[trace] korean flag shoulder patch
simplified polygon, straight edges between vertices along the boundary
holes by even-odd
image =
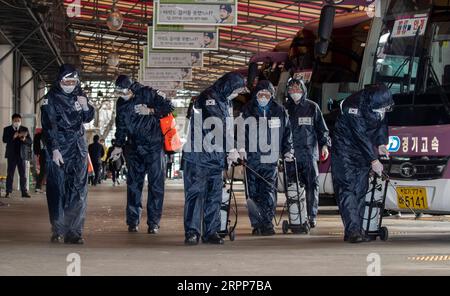
[[[359,110],[356,108],[349,108],[348,113],[353,115],[357,115],[359,114]]]
[[[212,106],[216,105],[216,101],[213,99],[209,99],[208,101],[207,99],[205,105],[208,106]]]
[[[46,98],[42,100],[42,105],[45,106],[43,105],[48,105],[48,99]]]

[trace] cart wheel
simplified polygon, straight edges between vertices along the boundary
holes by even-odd
[[[389,237],[389,232],[387,227],[381,227],[380,230],[380,239],[383,241],[387,241]]]
[[[234,241],[235,239],[235,231],[233,231],[235,230],[231,231],[229,235],[230,241]]]
[[[283,234],[287,234],[289,229],[289,224],[287,220],[284,220],[282,224],[282,228]]]

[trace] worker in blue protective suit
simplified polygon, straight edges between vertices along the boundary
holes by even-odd
[[[116,120],[115,147],[111,154],[112,161],[119,159],[124,151],[127,168],[127,198],[126,221],[129,232],[137,232],[142,210],[142,192],[145,178],[147,174],[148,182],[147,221],[149,235],[159,233],[159,225],[162,213],[164,196],[165,169],[164,164],[164,138],[160,125],[160,119],[173,112],[174,107],[170,100],[166,99],[163,93],[149,87],[145,87],[137,82],[133,82],[127,75],[120,75],[115,82],[116,91],[119,96],[116,108]]]
[[[385,113],[390,111],[394,104],[391,93],[388,88],[383,85],[372,85],[350,96],[341,103],[341,110],[334,128],[332,152],[331,154],[333,185],[345,230],[344,240],[353,243],[363,242],[369,240],[365,237],[362,225],[363,221],[365,196],[368,190],[369,182],[369,173],[371,169],[381,177],[383,170],[383,166],[378,159],[382,155],[388,156],[388,151],[386,147],[388,143],[388,128]]]
[[[291,123],[295,155],[300,179],[305,186],[307,210],[309,224],[311,228],[316,227],[319,202],[319,173],[318,168],[319,152],[320,147],[320,158],[324,161],[328,158],[329,154],[328,147],[332,146],[328,129],[319,106],[308,98],[307,88],[302,80],[294,79],[289,79],[287,89],[287,100],[286,105]]]
[[[293,147],[290,123],[286,110],[283,106],[274,101],[275,90],[272,84],[266,80],[261,80],[252,92],[252,98],[244,107],[241,116],[246,121],[245,128],[245,153],[240,149],[240,158],[246,159],[246,167],[248,195],[249,215],[254,235],[262,235],[267,236],[275,234],[274,227],[272,220],[275,214],[276,204],[277,167],[280,156],[285,158],[287,162],[292,162],[294,157],[293,152]],[[251,119],[256,119],[256,126],[252,126]]]
[[[220,229],[220,209],[222,198],[223,181],[222,176],[223,171],[227,166],[227,151],[229,151],[228,157],[229,161],[237,162],[239,155],[234,147],[232,128],[227,129],[226,120],[230,118],[232,106],[231,101],[246,90],[244,77],[236,73],[228,73],[217,80],[213,85],[202,92],[194,102],[194,107],[190,121],[190,131],[187,142],[183,148],[183,162],[185,197],[184,219],[185,237],[185,245],[197,245],[201,236],[203,243],[218,244],[224,244],[223,240],[218,233]],[[212,122],[214,126],[207,124]]]
[[[85,137],[85,130],[83,124],[93,120],[95,112],[85,95],[81,90],[78,71],[71,65],[65,64],[60,67],[56,82],[44,98],[41,108],[41,120],[46,151],[47,185],[47,197],[52,233],[51,241],[57,243],[63,242],[71,244],[83,244],[84,240],[82,236],[85,218],[87,197],[88,165],[88,149]]]

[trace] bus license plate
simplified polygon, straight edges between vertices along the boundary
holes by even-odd
[[[422,187],[397,187],[396,190],[397,191],[398,207],[401,209],[415,209],[419,210],[428,209],[427,195],[426,188]]]

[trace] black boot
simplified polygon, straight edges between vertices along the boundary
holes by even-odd
[[[187,245],[197,245],[199,243],[199,239],[197,234],[190,233],[192,234],[187,234],[184,242]]]
[[[260,228],[253,228],[252,233],[252,235],[257,236],[261,235],[261,231],[262,232]]]
[[[205,239],[201,240],[204,242],[202,243],[212,244],[216,244],[220,245],[224,244],[224,240],[222,239],[218,233],[216,233],[214,234],[209,236]]]
[[[315,218],[309,218],[309,225],[311,229],[316,227],[317,225],[317,219]]]
[[[27,192],[23,192],[22,194],[22,198],[31,198],[30,194]]]
[[[133,233],[137,233],[138,231],[138,226],[128,226],[128,232]]]
[[[81,245],[85,243],[84,239],[82,237],[78,237],[66,236],[64,239],[64,243],[67,244],[77,244]]]
[[[262,229],[261,234],[263,236],[272,236],[276,234],[274,228],[272,227],[266,227]]]
[[[353,233],[348,236],[348,242],[353,243],[361,243],[365,241],[365,240],[364,236],[359,233]]]
[[[62,235],[57,234],[53,234],[51,237],[51,243],[63,243],[64,241],[64,239]]]
[[[150,226],[148,229],[148,234],[158,234],[159,232],[159,226]]]

